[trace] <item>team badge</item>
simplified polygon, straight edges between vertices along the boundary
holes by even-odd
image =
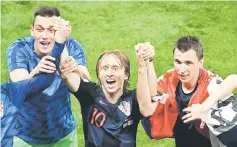
[[[130,102],[128,101],[129,102],[123,101],[122,101],[118,107],[126,116],[129,116],[131,113]]]

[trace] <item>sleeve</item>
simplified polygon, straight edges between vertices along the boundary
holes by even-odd
[[[208,117],[206,123],[208,126],[210,130],[224,145],[229,146],[235,146],[237,145],[237,141],[235,137],[237,133],[237,100],[234,94],[230,93],[228,96],[224,97],[216,103],[214,107],[210,109],[208,113]],[[208,86],[208,92],[211,93],[215,90],[216,86],[221,83],[221,79],[218,76],[217,78],[213,78],[210,82]]]
[[[136,94],[137,89],[135,89],[131,91],[133,100],[133,104],[132,109],[133,113],[136,113],[134,114],[135,118],[136,118],[140,120],[142,118],[144,118],[141,113],[139,108],[139,104],[137,98],[137,94],[136,96],[137,92]]]
[[[147,135],[150,139],[152,139],[151,132],[151,123],[149,119],[151,117],[142,117],[141,122],[142,125]]]
[[[141,116],[140,109],[139,111],[139,106],[136,93],[137,89],[133,89],[131,92],[133,101],[133,106],[132,110],[136,112],[140,112],[136,114],[140,114],[138,115]]]
[[[25,86],[26,85],[28,85],[23,87],[29,87],[27,91],[27,97],[31,96],[29,95],[34,95],[44,90],[50,86],[56,76],[56,74],[40,74],[39,76],[29,79],[25,80],[26,82]]]
[[[29,95],[34,95],[45,89],[51,84],[54,79],[55,74],[41,74],[39,76],[21,81],[15,82],[11,82],[0,86],[2,87],[0,88],[7,89],[3,87],[9,86],[8,87],[8,93],[10,101],[19,109],[23,106],[23,103],[28,99],[26,98],[31,96]]]
[[[18,108],[22,107],[23,104],[27,97],[30,97],[30,95],[33,95],[45,89],[50,86],[51,83],[53,82],[55,74],[45,74],[43,73],[39,75],[39,76],[21,81],[16,82],[12,82],[8,84],[9,94],[11,102]],[[56,65],[60,66],[58,65],[59,62],[62,51],[64,47],[64,44],[61,44],[56,42],[50,55],[56,58]]]
[[[132,95],[134,104],[132,110],[134,111],[132,112],[136,114],[134,115],[136,119],[141,119],[141,122],[143,127],[149,138],[152,138],[148,135],[150,134],[149,130],[150,132],[150,124],[149,117],[143,117],[141,113],[140,114],[139,104],[138,102],[136,93],[137,89],[133,89],[135,90],[132,90]]]
[[[1,85],[1,98],[0,100],[3,104],[3,114],[0,121],[1,121],[1,133],[0,138],[1,146],[10,147],[14,146],[13,145],[13,136],[17,135],[17,129],[15,129],[15,126],[17,122],[18,110],[16,106],[10,101],[9,97],[6,92],[7,90],[6,88],[7,84],[3,84],[5,85]]]
[[[211,95],[218,87],[222,82],[223,80],[221,77],[217,76],[214,77],[210,80],[208,85],[207,88],[208,94]],[[233,94],[232,93],[227,96],[222,98],[221,101],[223,101],[231,97]]]
[[[93,99],[96,95],[97,93],[101,91],[101,89],[99,85],[90,81],[81,78],[80,85],[78,89],[78,91],[73,93],[75,96],[79,101],[89,101],[93,100]]]
[[[54,57],[56,60],[54,62],[56,66],[57,69],[59,69],[60,59],[62,58],[60,58],[65,45],[66,44],[63,44],[55,42],[54,46],[50,54],[50,56]]]
[[[6,54],[8,66],[8,71],[10,72],[16,69],[23,68],[27,70],[28,70],[29,52],[28,53],[29,48],[28,46],[23,43],[25,42],[20,42],[18,41],[9,46],[9,47]],[[50,55],[56,59],[55,63],[57,67],[59,67],[60,59],[61,54],[64,48],[64,44],[62,44],[55,42],[55,44]]]
[[[28,70],[28,59],[29,61],[27,54],[27,52],[23,45],[19,43],[14,43],[12,44],[8,47],[6,55],[7,59],[8,68],[8,72],[10,72],[16,69],[22,68]]]
[[[76,41],[77,40],[69,39],[67,42],[68,52],[69,50],[69,55],[71,56],[77,61],[78,65],[82,65],[86,66],[86,59],[84,50],[81,44]]]
[[[232,93],[224,97],[220,100],[219,99],[213,107],[212,107],[208,113],[207,125],[212,132],[213,134],[218,135],[225,136],[225,134],[229,134],[233,133],[232,131],[237,132],[237,100],[234,94]],[[215,91],[219,84],[221,84],[222,80],[223,79],[217,76],[213,78],[212,78],[209,83],[207,89],[208,87],[208,93],[210,94]],[[233,128],[235,128],[234,129],[230,129]]]
[[[134,99],[135,103],[134,101],[135,106],[134,104],[134,109],[137,113],[136,114],[136,118],[137,118],[141,119],[141,123],[143,127],[143,128],[150,139],[151,139],[150,133],[151,134],[150,130],[151,126],[149,119],[151,117],[144,117],[140,112],[139,106],[136,94],[136,90],[138,89],[134,89],[133,92],[134,97],[135,97]]]

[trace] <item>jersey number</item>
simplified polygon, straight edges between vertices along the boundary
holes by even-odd
[[[91,120],[91,124],[94,124],[98,127],[102,127],[105,121],[106,117],[105,113],[103,112],[98,112],[98,110],[99,109],[95,108],[94,107],[92,116]],[[100,123],[99,121],[100,119]]]

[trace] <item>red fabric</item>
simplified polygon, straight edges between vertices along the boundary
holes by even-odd
[[[167,93],[169,96],[165,103],[163,104],[159,102],[154,113],[150,118],[151,128],[151,134],[152,138],[157,139],[172,137],[173,135],[173,128],[177,119],[178,115],[178,106],[176,102],[175,95],[177,84],[178,86],[179,78],[177,73],[175,70],[171,70],[165,74],[163,78],[159,79],[157,82],[157,88],[159,92],[163,93]],[[196,103],[200,103],[201,104],[209,95],[207,89],[208,84],[210,80],[215,75],[208,73],[208,71],[204,69],[200,69],[198,81],[198,85],[197,89],[191,98],[189,102],[189,106]],[[195,124],[197,131],[201,134],[207,137],[209,137],[208,129],[206,125],[204,129],[198,129],[200,125],[200,121],[196,121]]]

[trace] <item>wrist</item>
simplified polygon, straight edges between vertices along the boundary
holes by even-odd
[[[38,67],[35,69],[35,75],[41,74],[40,73],[40,71]]]
[[[153,64],[153,60],[148,62],[148,67],[155,66]]]
[[[58,33],[56,33],[55,36],[55,42],[62,43],[63,44],[67,39],[67,37],[62,34]]]
[[[65,73],[60,73],[61,78],[66,81],[70,80],[69,79],[69,74]]]
[[[140,73],[147,73],[148,68],[145,66],[139,66],[138,71]]]
[[[204,111],[208,111],[210,109],[214,106],[216,102],[212,100],[212,97],[208,97],[201,105],[201,109]]]
[[[207,108],[209,107],[205,105],[205,103],[203,103],[202,105],[201,103],[200,110],[203,112],[209,112],[207,111],[211,108]]]
[[[40,74],[40,72],[37,66],[32,70],[32,72],[30,74],[30,78],[31,78]]]
[[[138,68],[141,69],[146,69],[147,67],[148,66],[144,63],[138,63]]]

